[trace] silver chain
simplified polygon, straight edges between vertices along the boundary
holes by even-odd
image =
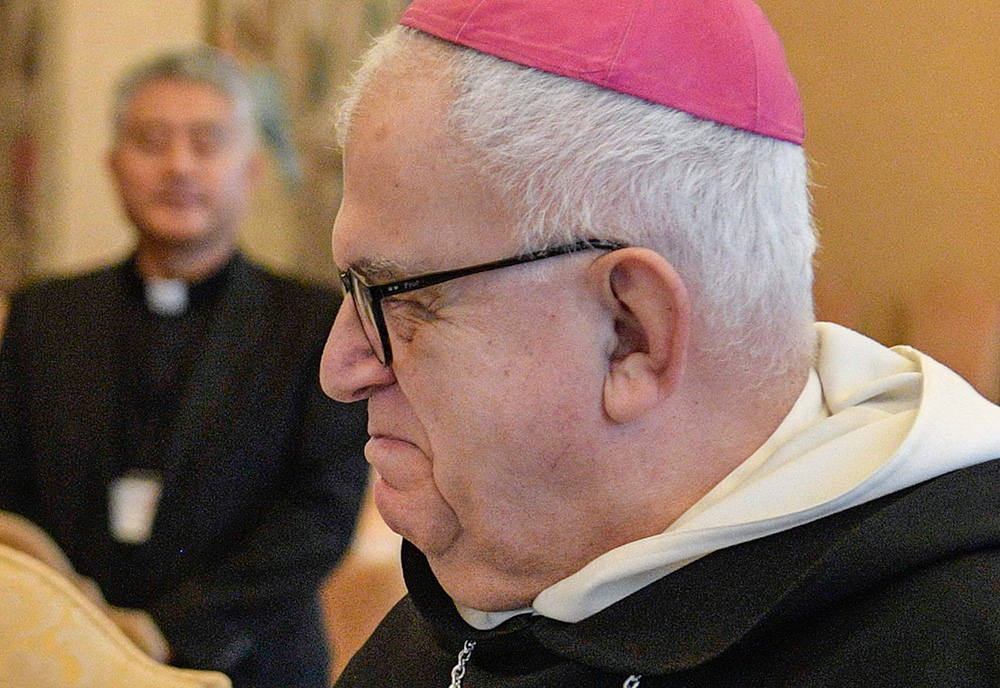
[[[476,645],[475,641],[466,640],[462,649],[458,655],[456,664],[453,668],[451,674],[451,682],[448,688],[461,688],[463,679],[466,671],[466,666]],[[632,675],[625,680],[622,688],[639,688],[640,685],[641,675]]]
[[[466,669],[466,665],[476,644],[475,641],[466,640],[461,651],[459,652],[457,662],[451,673],[451,682],[449,688],[461,688],[462,682]]]

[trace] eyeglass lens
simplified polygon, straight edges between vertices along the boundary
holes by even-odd
[[[385,363],[385,355],[377,326],[370,292],[366,286],[360,282],[355,274],[350,272],[352,291],[358,316],[365,334],[371,345],[377,359],[381,362]]]

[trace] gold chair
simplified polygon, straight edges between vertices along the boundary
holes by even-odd
[[[49,566],[23,552],[5,545],[0,545],[0,688],[231,688],[231,681],[221,673],[178,669],[158,662],[139,649],[111,619],[72,582]]]

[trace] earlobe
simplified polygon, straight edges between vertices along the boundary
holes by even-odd
[[[603,299],[614,320],[614,344],[609,354],[608,368],[603,391],[605,412],[616,423],[626,423],[638,419],[656,408],[675,391],[680,382],[684,368],[690,330],[690,307],[686,287],[670,263],[651,249],[630,248],[611,252],[594,264],[601,272]]]
[[[245,172],[245,180],[249,189],[255,186],[263,175],[265,162],[264,153],[258,148],[252,152],[247,162],[247,166]]]
[[[117,148],[108,152],[105,158],[105,165],[114,184],[118,185],[120,176],[119,169],[119,162]]]

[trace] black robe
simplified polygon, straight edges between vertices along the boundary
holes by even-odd
[[[149,610],[170,643],[179,665],[230,672],[236,686],[326,686],[329,654],[316,589],[348,547],[367,480],[367,466],[362,455],[366,425],[365,406],[334,403],[318,387],[318,361],[338,303],[334,292],[274,275],[236,255],[189,352],[190,368],[178,390],[169,422],[155,432],[158,445],[136,438],[150,429],[149,419],[136,419],[136,407],[151,396],[135,370],[148,368],[149,347],[137,351],[142,330],[135,328],[143,306],[140,287],[129,261],[83,275],[34,284],[14,296],[0,356],[0,508],[20,512],[52,534],[80,574],[95,579],[111,604]],[[149,541],[138,546],[120,543],[108,533],[108,485],[125,470],[152,462],[163,475],[162,494]]]
[[[1000,460],[955,472],[795,529],[715,552],[659,580],[579,623],[570,624],[527,615],[515,618],[490,631],[477,631],[464,623],[416,548],[404,543],[403,563],[409,594],[390,613],[343,673],[336,688],[447,688],[458,655],[467,640],[476,641],[461,684],[465,688],[617,688],[636,675],[640,687],[729,688],[983,688],[1000,686]]]

